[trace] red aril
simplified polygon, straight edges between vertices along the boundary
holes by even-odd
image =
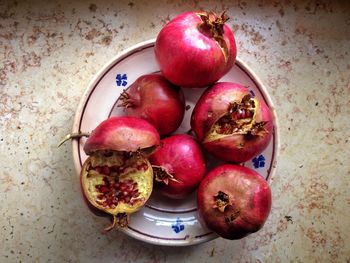
[[[221,82],[214,85],[205,91],[198,101],[192,113],[191,120],[191,126],[197,137],[207,151],[219,158],[225,161],[239,163],[247,161],[263,151],[268,145],[272,136],[273,128],[272,115],[269,108],[262,99],[252,96],[248,89],[239,84],[227,82]]]
[[[160,142],[159,134],[153,126],[146,121],[142,119],[131,117],[111,117],[98,125],[87,140],[84,147],[85,151],[89,156],[83,165],[81,172],[81,184],[83,193],[90,206],[113,216],[113,222],[111,226],[105,229],[107,231],[115,227],[125,227],[128,222],[128,215],[137,211],[143,206],[150,196],[153,186],[153,171],[151,165],[147,159],[147,155],[154,151]]]
[[[124,107],[127,115],[130,116],[142,118],[153,124],[158,131],[160,135],[166,135],[175,131],[180,125],[184,116],[185,108],[185,102],[183,93],[181,89],[172,84],[162,76],[158,74],[148,74],[140,77],[126,90],[121,94],[120,98],[121,102],[120,106]]]
[[[196,189],[205,174],[206,168],[205,161],[200,146],[191,136],[183,134],[178,134],[166,138],[161,141],[161,146],[157,149],[155,153],[150,156],[150,161],[153,168],[155,180],[155,189],[163,195],[173,199],[182,199],[186,197]]]
[[[236,165],[221,165],[210,171],[202,181],[198,189],[197,196],[197,201],[199,214],[207,227],[222,237],[228,239],[239,239],[257,231],[263,226],[269,214],[271,207],[271,191],[267,182],[260,174],[249,168]]]
[[[155,45],[155,54],[162,73],[166,78],[176,85],[189,88],[198,87],[204,87],[218,80],[231,69],[235,61],[237,51],[234,36],[230,28],[225,23],[229,18],[224,14],[218,15],[214,13],[202,12],[186,12],[176,17],[163,27],[157,37]]]

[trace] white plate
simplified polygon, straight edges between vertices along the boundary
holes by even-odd
[[[123,115],[123,111],[116,107],[116,101],[122,91],[127,88],[140,76],[148,73],[159,72],[159,68],[156,62],[154,52],[154,39],[136,45],[113,58],[92,80],[82,98],[77,110],[73,127],[73,132],[90,132],[102,121],[113,115]],[[218,237],[200,223],[197,212],[195,194],[183,201],[173,201],[158,197],[154,192],[145,207],[131,216],[129,226],[121,231],[134,238],[153,244],[176,246],[184,246],[202,243]],[[249,88],[254,95],[262,98],[272,110],[274,115],[274,135],[267,149],[257,157],[243,164],[254,169],[267,179],[271,178],[275,170],[278,145],[277,122],[273,106],[266,90],[259,79],[238,57],[236,64],[220,81],[229,81],[239,83]],[[186,105],[191,105],[190,109],[186,111],[184,120],[176,133],[187,132],[190,128],[190,117],[194,106],[204,89],[183,89],[186,100]],[[86,139],[82,138],[78,140],[73,140],[73,154],[76,170],[79,176],[83,161],[87,158],[83,149]],[[216,161],[210,158],[208,165],[211,169],[215,165]]]

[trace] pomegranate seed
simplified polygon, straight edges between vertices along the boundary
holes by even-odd
[[[100,194],[96,197],[99,199],[104,199],[105,197],[105,195],[104,194]]]
[[[103,174],[108,175],[110,175],[111,171],[111,169],[107,166],[103,166],[102,168]]]
[[[142,168],[144,171],[148,170],[148,165],[145,163],[144,162]]]
[[[118,189],[120,187],[120,183],[119,182],[115,182],[113,185],[113,188]]]
[[[107,205],[110,206],[114,203],[113,202],[111,199],[107,199],[106,202]]]
[[[102,174],[102,167],[100,166],[96,166],[95,169],[97,173]]]
[[[126,185],[126,189],[127,191],[131,191],[134,187],[132,183],[127,183]]]
[[[112,166],[111,169],[112,172],[117,172],[118,174],[119,170],[119,166],[115,165],[116,166]]]
[[[129,203],[131,198],[128,196],[126,198],[125,196],[124,202]]]
[[[98,192],[104,193],[104,194],[109,192],[111,190],[109,188],[103,185],[98,189],[100,191]]]

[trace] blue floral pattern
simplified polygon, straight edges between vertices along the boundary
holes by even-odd
[[[116,82],[117,86],[126,86],[127,84],[127,74],[123,73],[125,74],[117,74],[116,78]]]
[[[254,168],[263,168],[265,166],[265,162],[266,160],[264,156],[263,155],[259,155],[258,157],[253,158],[252,163],[253,161]]]
[[[185,226],[181,223],[184,222],[179,218],[178,217],[175,224],[172,224],[172,228],[176,234],[177,233],[178,233],[184,230]]]

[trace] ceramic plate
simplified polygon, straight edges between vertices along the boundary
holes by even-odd
[[[156,62],[154,52],[154,39],[139,44],[129,49],[112,59],[92,80],[82,98],[77,110],[73,128],[73,132],[90,132],[101,122],[111,116],[123,115],[123,111],[116,106],[118,97],[123,90],[128,88],[139,76],[150,73],[159,72],[159,68]],[[130,217],[130,223],[128,227],[122,230],[128,235],[137,239],[154,244],[176,246],[184,246],[202,243],[217,238],[217,235],[201,224],[197,212],[195,194],[183,201],[174,201],[161,198],[154,192],[145,207]],[[253,168],[268,180],[274,172],[276,163],[277,148],[277,123],[270,97],[261,82],[249,68],[238,58],[234,67],[219,81],[229,81],[239,83],[249,88],[253,96],[261,97],[272,110],[274,115],[274,135],[269,145],[265,151],[243,165]],[[190,117],[195,104],[205,89],[183,89],[186,100],[187,110],[183,121],[176,133],[183,133],[190,130]],[[87,157],[82,149],[86,140],[82,138],[78,140],[73,140],[73,154],[76,170],[79,175],[83,163]],[[209,169],[217,164],[217,161],[209,156],[208,163]]]

